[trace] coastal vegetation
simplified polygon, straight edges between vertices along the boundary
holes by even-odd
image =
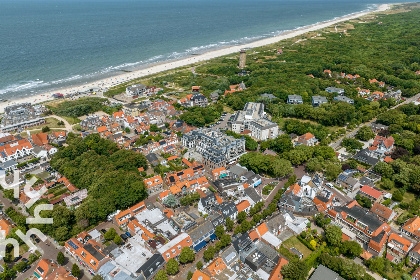
[[[59,103],[55,106],[47,106],[54,114],[65,117],[76,118],[85,115],[91,114],[98,111],[103,111],[106,113],[111,114],[117,111],[122,107],[112,107],[108,106],[109,102],[106,98],[88,97],[84,97],[76,100],[68,101],[64,101]]]
[[[38,228],[59,241],[64,241],[86,228],[106,219],[107,215],[119,209],[125,209],[146,198],[147,192],[138,168],[143,167],[146,171],[148,167],[145,156],[130,150],[119,149],[116,144],[109,140],[101,138],[98,134],[91,134],[84,138],[69,134],[67,142],[68,146],[61,149],[56,153],[50,163],[52,167],[68,178],[74,186],[80,189],[87,188],[89,195],[77,209],[69,209],[63,206],[54,206],[53,211],[45,211],[41,216],[55,219],[53,225],[34,225]]]

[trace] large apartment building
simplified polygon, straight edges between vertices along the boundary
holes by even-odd
[[[236,160],[245,153],[245,138],[237,139],[227,135],[218,130],[208,129],[198,129],[182,135],[182,145],[187,148],[194,149],[203,157],[203,163],[211,169],[220,168],[218,167],[226,166],[227,164]]]
[[[259,140],[273,139],[277,137],[279,133],[278,125],[267,118],[264,109],[264,103],[259,103],[250,102],[246,103],[243,111],[238,111],[234,116],[234,118],[231,124],[231,130],[237,133],[243,133],[249,131],[251,136]]]

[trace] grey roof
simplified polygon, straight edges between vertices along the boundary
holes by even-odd
[[[365,176],[363,176],[359,181],[361,185],[367,185],[371,187],[375,187],[375,185],[373,181],[367,177]]]
[[[334,99],[334,101],[339,101],[353,104],[354,102],[354,100],[345,96],[338,95],[340,96],[336,96],[332,99]]]
[[[349,208],[345,206],[343,207],[336,207],[335,209],[338,213],[343,212],[344,212],[351,216],[362,223],[366,225],[371,232],[375,231],[384,224],[383,223],[383,222],[379,220],[379,218],[374,214],[370,212],[359,206],[356,205],[350,208]]]
[[[222,191],[230,189],[238,186],[241,184],[234,179],[230,178],[222,178],[213,182],[214,186],[220,191],[222,192]]]
[[[337,273],[326,267],[321,264],[316,268],[316,269],[312,275],[309,279],[310,280],[344,280],[344,278],[340,277]]]
[[[108,261],[100,267],[97,273],[97,274],[101,275],[104,279],[105,280],[132,280],[136,279],[134,276],[130,275],[130,273],[124,269],[120,269],[120,267],[113,261]],[[114,271],[115,273],[113,274],[110,273]]]
[[[251,198],[254,202],[255,203],[256,203],[262,200],[261,196],[259,195],[253,187],[249,187],[244,190],[247,196]]]
[[[324,90],[331,93],[344,93],[344,89],[340,88],[332,87],[328,87]]]
[[[270,100],[278,98],[275,96],[276,95],[264,93],[260,95],[261,97],[270,99]]]
[[[366,163],[370,165],[376,165],[379,161],[379,159],[372,157],[368,154],[368,148],[361,150],[358,152],[356,154],[353,158],[362,162]]]
[[[303,100],[301,95],[288,95],[288,100]]]
[[[9,160],[5,162],[0,164],[0,165],[3,169],[7,169],[11,167],[16,166],[18,163],[16,161],[12,160]]]
[[[238,212],[237,208],[235,204],[236,203],[231,202],[227,203],[226,202],[221,205],[221,210],[222,214],[225,219],[228,217],[229,217]]]
[[[154,254],[151,258],[144,263],[136,272],[137,273],[143,273],[144,276],[147,280],[152,278],[157,272],[165,263],[165,261],[161,254]]]
[[[214,230],[212,222],[208,220],[203,223],[192,229],[187,232],[189,236],[190,236],[193,243],[195,242],[204,236],[211,231]]]
[[[328,101],[326,97],[322,96],[312,96],[312,103],[327,103]]]
[[[99,261],[101,261],[104,257],[97,249],[92,246],[92,244],[88,244],[83,247],[87,252],[88,252],[96,259]]]
[[[158,161],[158,157],[155,155],[157,154],[151,153],[145,156],[147,160],[151,163],[157,161]]]
[[[116,243],[111,243],[111,244],[102,250],[102,253],[107,256],[109,256],[112,251],[118,248],[118,245],[114,244]]]
[[[218,213],[214,213],[212,214],[207,218],[212,221],[212,223],[215,228],[219,225],[224,225],[225,223],[224,217],[220,214]]]
[[[238,165],[235,165],[231,167],[228,170],[229,172],[234,174],[235,175],[239,177],[243,175],[243,174],[248,171],[247,170],[246,168]]]
[[[232,264],[233,263],[238,260],[238,254],[233,246],[232,245],[227,248],[227,249],[222,252],[221,256],[223,260],[227,266],[231,266]]]

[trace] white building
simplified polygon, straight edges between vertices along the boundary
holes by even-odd
[[[242,133],[247,131],[245,130],[250,130],[250,136],[251,136],[259,140],[273,139],[277,137],[279,133],[278,125],[274,122],[268,119],[266,114],[264,111],[264,104],[260,103],[248,102],[245,106],[243,111],[238,111],[234,116],[234,118],[231,124],[231,130],[237,133]]]

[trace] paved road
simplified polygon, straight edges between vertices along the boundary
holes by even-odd
[[[375,118],[370,121],[360,125],[357,128],[350,132],[344,135],[338,139],[334,142],[330,143],[329,146],[336,150],[338,148],[341,146],[341,143],[344,138],[354,138],[360,128],[361,127],[365,125],[370,125],[377,120]],[[420,97],[420,93],[408,99],[407,99],[404,101],[389,109],[389,110],[397,108],[402,105],[407,104],[413,101],[414,101]]]

